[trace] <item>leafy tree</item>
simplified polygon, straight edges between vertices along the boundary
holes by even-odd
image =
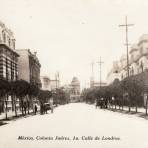
[[[24,100],[24,99],[27,95],[30,87],[28,82],[24,80],[18,80],[14,82],[15,89],[14,90],[15,95],[19,98],[19,100],[21,103],[22,116],[24,113],[24,109],[25,109],[24,105],[25,107]]]
[[[51,91],[45,90],[39,90],[39,92],[38,97],[41,104],[43,103],[47,103],[52,95]]]
[[[38,85],[34,84],[30,84],[29,87],[28,91],[29,99],[29,100],[27,100],[28,114],[29,114],[30,105],[30,101],[32,101],[33,98],[38,96],[39,92],[39,88]]]
[[[83,92],[83,100],[87,103],[94,103],[96,98],[97,98],[98,94],[96,89],[84,89]]]
[[[126,92],[128,95],[129,107],[129,111],[131,110],[130,107],[135,105],[136,107],[136,111],[137,113],[137,108],[139,100],[140,99],[144,89],[143,81],[141,79],[137,79],[139,78],[134,76],[132,77],[130,77],[125,79],[121,82],[121,86],[123,89],[125,94]]]
[[[115,100],[111,100],[114,101],[115,107],[116,110],[116,105],[119,105],[120,108],[121,103],[122,101],[123,102],[122,98],[123,94],[123,91],[121,87],[121,81],[120,83],[119,79],[115,79],[113,83],[110,85],[110,90],[111,88],[110,92],[111,90],[111,95],[113,96]],[[122,102],[122,107],[123,107],[123,103]]]
[[[58,102],[60,104],[64,104],[68,102],[69,98],[68,99],[69,95],[68,97],[66,93],[63,89],[64,88],[60,88],[56,89],[56,92],[54,94],[54,101],[55,99],[57,103]]]
[[[0,94],[1,100],[5,102],[5,110],[6,120],[7,118],[7,110],[8,112],[7,104],[8,98],[8,94],[10,90],[10,83],[7,81],[3,79],[0,79]]]

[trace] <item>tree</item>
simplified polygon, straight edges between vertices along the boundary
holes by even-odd
[[[53,93],[54,101],[56,101],[56,103],[63,104],[67,103],[69,99],[68,97],[70,96],[67,94],[66,93],[64,90],[64,88],[60,87],[62,88],[57,88],[55,92]]]
[[[83,100],[87,103],[94,103],[96,98],[97,98],[98,94],[96,89],[90,89],[92,88],[88,89],[84,89],[83,92]]]
[[[30,86],[29,88],[29,83],[27,81],[23,80],[18,80],[14,82],[15,88],[14,92],[17,97],[18,97],[20,102],[21,102],[21,104],[22,116],[24,113],[24,108],[25,110],[25,115],[26,113],[26,107],[24,103],[25,98],[24,100],[24,98],[27,96]]]
[[[134,76],[127,78],[122,81],[121,84],[122,89],[123,87],[124,93],[127,93],[128,95],[129,111],[132,109],[130,109],[131,105],[134,106],[136,106],[136,111],[137,113],[137,108],[140,97],[141,98],[144,88],[143,82],[141,78],[140,80],[137,76]]]
[[[16,105],[17,99],[15,92],[16,88],[16,84],[15,81],[11,81],[13,82],[10,82],[10,88],[11,86],[10,91],[10,92],[12,99],[13,102],[14,100],[14,105],[15,115],[17,118],[17,109]]]
[[[32,98],[37,97],[39,93],[39,89],[38,85],[34,84],[31,83],[29,86],[28,92],[29,98],[29,100],[27,100],[28,114],[29,114],[30,105],[30,101],[32,101]]]
[[[7,81],[3,79],[0,79],[0,96],[2,99],[1,100],[5,102],[5,110],[6,120],[7,118],[7,110],[8,112],[7,104],[8,98],[8,94],[10,90],[10,83]]]
[[[38,97],[41,104],[43,103],[47,103],[52,95],[51,91],[45,90],[39,90]]]
[[[120,105],[118,106],[120,107],[122,101],[122,108],[123,106],[123,101],[122,97],[123,93],[121,86],[121,81],[120,83],[119,79],[115,79],[113,83],[112,83],[110,87],[111,91],[111,95],[113,96],[115,100],[114,101],[115,105],[115,109],[116,109],[116,105]]]

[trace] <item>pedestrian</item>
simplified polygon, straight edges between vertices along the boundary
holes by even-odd
[[[44,111],[43,110],[43,103],[41,101],[40,108],[40,114],[42,115]]]
[[[37,112],[37,106],[36,104],[34,108],[35,112],[35,116]]]
[[[99,99],[96,99],[96,109],[99,105]]]
[[[49,101],[50,103],[51,113],[53,113],[53,98],[51,97]]]
[[[27,105],[25,101],[23,106],[25,113],[26,116]]]

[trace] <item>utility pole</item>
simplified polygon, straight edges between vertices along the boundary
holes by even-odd
[[[58,85],[58,89],[60,86],[60,73],[58,71],[57,73]]]
[[[94,87],[94,62],[91,63],[91,68],[92,72],[90,80],[90,87]]]
[[[59,89],[59,80],[60,82],[59,77],[59,72],[56,72],[55,76],[56,86],[56,91],[57,89],[58,87]]]
[[[55,78],[56,86],[56,91],[57,89],[57,74],[55,74]]]
[[[128,38],[128,27],[135,25],[133,24],[128,24],[127,21],[127,15],[125,18],[125,24],[119,25],[119,27],[125,27],[126,31],[126,41],[125,39],[126,43],[125,46],[126,44],[127,56],[127,77],[129,77],[129,62],[128,49],[129,45]]]
[[[102,71],[101,67],[102,69],[102,64],[105,62],[101,61],[101,56],[100,59],[97,63],[99,64],[99,68],[100,76],[100,89],[101,87],[101,83],[102,85],[101,79],[101,75]]]
[[[94,76],[94,62],[91,63],[92,76],[93,78]]]

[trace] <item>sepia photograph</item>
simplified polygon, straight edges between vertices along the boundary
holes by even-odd
[[[148,148],[148,18],[148,0],[0,0],[0,148]]]

